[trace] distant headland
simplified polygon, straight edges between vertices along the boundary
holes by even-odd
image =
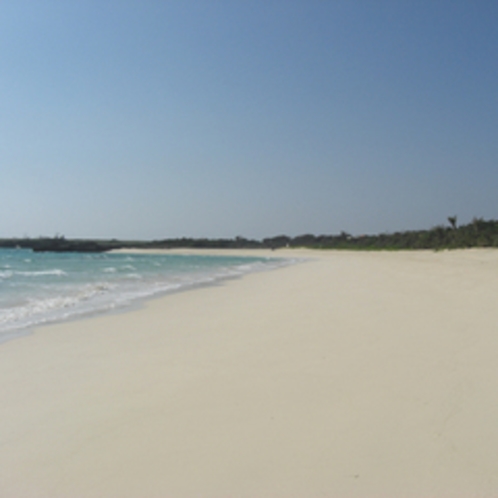
[[[0,239],[0,248],[22,248],[31,249],[36,252],[104,252],[115,249],[137,248],[144,249],[175,249],[179,248],[220,249],[277,249],[285,247],[292,248],[368,250],[402,250],[431,249],[435,250],[480,247],[498,247],[498,221],[476,218],[469,224],[458,226],[456,216],[449,216],[447,225],[439,225],[427,230],[422,230],[354,236],[344,232],[334,235],[318,235],[306,234],[294,237],[282,235],[260,240],[248,239],[239,236],[232,239],[176,238],[149,241],[106,239],[68,239],[59,234],[53,237],[23,238],[8,238]]]

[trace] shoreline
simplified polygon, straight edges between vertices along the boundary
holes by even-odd
[[[497,444],[498,384],[495,365],[498,280],[498,250],[415,252],[299,251],[299,257],[310,257],[305,263],[246,275],[217,286],[207,286],[147,300],[140,309],[41,327],[33,334],[1,345],[0,357],[0,493],[7,498],[75,498],[163,496],[249,497],[494,496],[498,487],[498,465],[494,456]],[[272,257],[283,257],[281,250],[271,251]]]
[[[59,324],[85,320],[109,314],[120,314],[142,308],[150,300],[158,299],[171,294],[186,292],[199,288],[215,285],[221,285],[226,281],[239,278],[243,278],[246,272],[239,275],[218,276],[212,281],[197,281],[174,288],[161,290],[137,297],[132,297],[128,300],[111,307],[99,307],[92,310],[77,310],[65,317],[58,317],[5,331],[0,335],[0,345],[34,333],[40,328]],[[181,250],[128,248],[108,251],[109,254],[173,255],[194,255],[220,257],[255,257],[263,259],[284,260],[290,260],[288,264],[295,264],[305,260],[288,255],[281,257],[276,256],[269,251],[233,250],[203,250],[189,249]],[[253,269],[249,273],[278,269],[278,266],[269,268]]]

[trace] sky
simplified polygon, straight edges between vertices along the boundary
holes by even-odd
[[[448,223],[446,217],[457,214],[459,223],[468,223],[475,217],[498,219],[498,1],[488,0],[0,0],[0,237],[51,236],[139,239],[158,239],[178,237],[246,237],[259,239],[276,235],[333,234],[346,231],[355,235],[422,229]]]

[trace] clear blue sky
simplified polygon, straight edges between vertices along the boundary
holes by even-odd
[[[359,234],[433,227],[455,213],[463,224],[476,217],[498,218],[498,2],[494,0],[96,0],[1,0],[0,9],[0,236],[49,235],[132,238],[267,236],[348,232]]]

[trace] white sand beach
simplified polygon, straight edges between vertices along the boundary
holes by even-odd
[[[304,263],[155,299],[140,309],[40,328],[31,335],[0,345],[0,498],[202,498],[387,497],[498,497],[498,250],[389,252],[277,251],[271,255],[311,258]]]

